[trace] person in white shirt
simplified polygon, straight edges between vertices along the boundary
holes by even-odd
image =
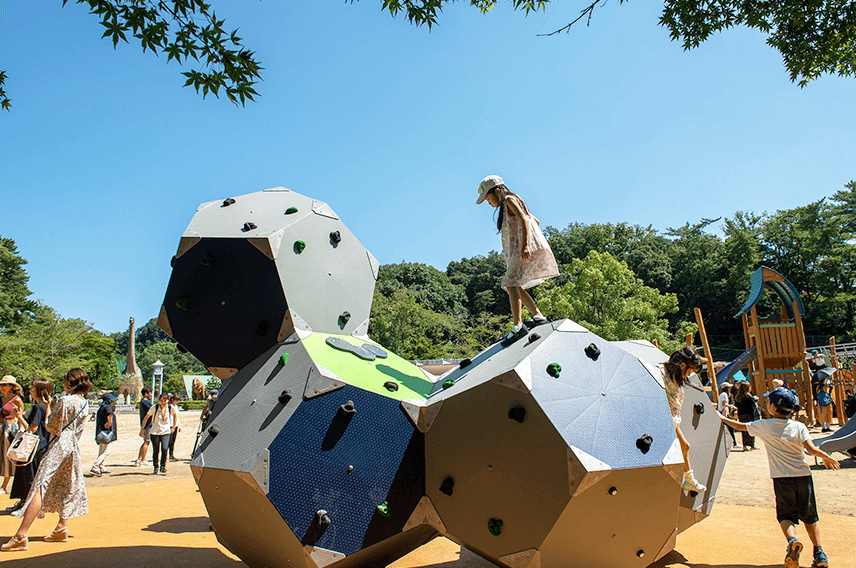
[[[149,434],[152,442],[154,474],[167,474],[166,463],[170,436],[173,425],[176,424],[178,419],[175,407],[169,404],[169,393],[161,393],[157,404],[150,409],[143,421],[145,423],[150,416],[152,420]],[[160,468],[158,468],[158,455],[160,449]]]

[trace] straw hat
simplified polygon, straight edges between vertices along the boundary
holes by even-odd
[[[12,385],[14,391],[20,395],[22,393],[22,389],[21,385],[17,383],[16,377],[9,375],[4,375],[0,381],[0,385]]]

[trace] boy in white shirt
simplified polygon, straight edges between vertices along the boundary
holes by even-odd
[[[719,415],[723,423],[741,431],[746,431],[764,441],[775,492],[777,519],[788,542],[784,568],[799,568],[799,556],[803,546],[796,537],[795,526],[802,519],[814,547],[812,568],[828,568],[828,561],[821,545],[816,502],[810,468],[804,461],[804,451],[823,460],[825,467],[835,470],[840,468],[840,464],[826,453],[815,446],[805,425],[789,418],[799,408],[796,397],[790,390],[779,387],[764,395],[766,399],[766,410],[773,418],[743,423]]]

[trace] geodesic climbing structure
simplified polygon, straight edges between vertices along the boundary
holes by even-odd
[[[665,355],[646,342],[609,343],[568,319],[542,325],[511,345],[493,344],[438,380],[366,337],[377,263],[326,204],[280,188],[201,205],[181,240],[161,312],[160,326],[224,379],[220,396],[191,466],[219,541],[250,566],[343,567],[384,566],[440,534],[507,568],[586,566],[644,567],[671,550],[677,534],[709,514],[728,448],[718,418],[700,387],[687,389],[683,421],[697,478],[711,488],[704,496],[681,492],[682,459],[657,365]]]

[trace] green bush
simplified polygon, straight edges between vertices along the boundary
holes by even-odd
[[[205,405],[206,401],[202,400],[190,400],[186,401],[180,401],[176,404],[184,410],[201,410]]]

